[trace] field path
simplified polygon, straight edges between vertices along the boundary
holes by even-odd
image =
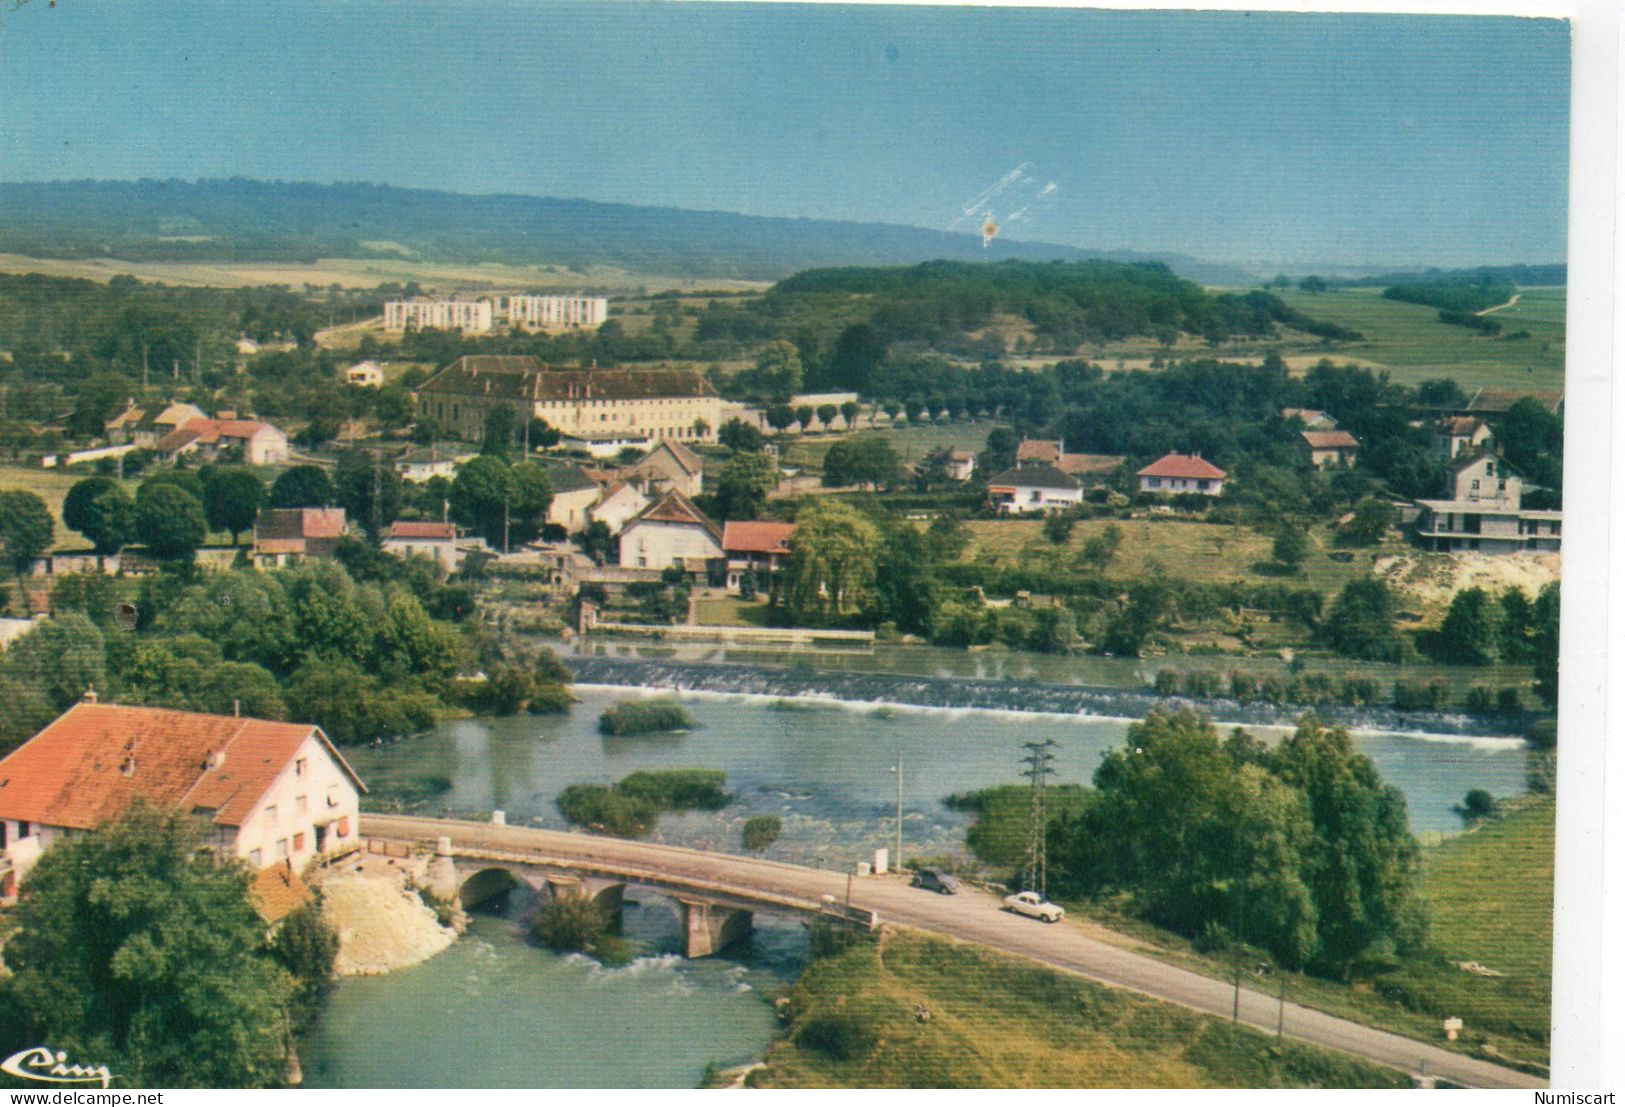
[[[1485,316],[1503,310],[1512,306],[1516,305],[1521,297],[1521,293],[1514,293],[1509,300],[1504,303],[1487,308],[1474,313],[1477,316]]]

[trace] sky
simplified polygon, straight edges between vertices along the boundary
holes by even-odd
[[[0,14],[0,180],[244,177],[322,182],[357,181],[474,193],[503,192],[781,216],[888,222],[976,231],[990,212],[1006,235],[1091,248],[1166,251],[1231,262],[1461,265],[1562,260],[1566,234],[1569,38],[1566,22],[1515,18],[494,0],[298,0],[133,4],[110,0],[36,0]]]

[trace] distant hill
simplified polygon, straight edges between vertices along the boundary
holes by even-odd
[[[1350,279],[1334,279],[1333,284],[1358,287],[1418,286],[1428,285],[1479,286],[1566,286],[1567,278],[1565,263],[1523,264],[1452,269],[1433,268],[1389,273]]]
[[[397,257],[456,264],[487,262],[568,267],[607,264],[641,272],[772,281],[812,267],[910,264],[928,260],[1077,260],[1160,261],[1182,277],[1209,284],[1250,285],[1259,279],[1252,271],[1171,254],[1087,251],[1057,244],[997,237],[985,250],[980,236],[891,224],[779,218],[516,195],[469,195],[362,184],[323,185],[226,179],[0,183],[0,251],[50,258],[113,257],[135,261],[312,261],[324,257]]]

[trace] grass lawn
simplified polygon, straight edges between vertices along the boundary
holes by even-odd
[[[863,941],[836,955],[815,960],[796,987],[790,1008],[794,1016],[790,1034],[768,1052],[765,1067],[752,1073],[747,1083],[760,1087],[946,1087],[969,1088],[1090,1087],[1410,1087],[1406,1075],[1289,1040],[1280,1041],[1253,1030],[960,943],[906,932],[887,936],[880,945]]]
[[[725,598],[703,599],[696,601],[696,609],[699,622],[704,625],[746,627],[765,627],[769,625],[770,605],[764,602],[746,602],[734,595]]]
[[[62,504],[73,485],[87,477],[97,475],[94,465],[82,465],[67,469],[46,469],[13,465],[0,465],[0,490],[26,490],[42,497],[56,520],[55,540],[52,546],[53,551],[90,549],[92,545],[76,532],[68,529],[61,521]],[[134,497],[139,481],[124,481],[124,488]]]
[[[866,414],[858,416],[856,436],[880,436],[889,444],[903,462],[917,462],[934,450],[942,448],[969,450],[979,454],[986,445],[987,436],[997,424],[983,420],[940,424],[904,425],[894,430],[886,428],[883,422],[874,429],[869,429]],[[782,451],[785,466],[821,470],[824,455],[833,443],[848,436],[838,429],[836,433],[826,434],[816,432],[802,436],[791,436]],[[845,424],[838,417],[834,426],[841,429]]]

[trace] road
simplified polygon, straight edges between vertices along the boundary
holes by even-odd
[[[558,866],[577,864],[596,871],[713,888],[732,897],[796,903],[815,911],[823,895],[844,900],[850,884],[852,907],[875,911],[882,921],[907,926],[1028,958],[1060,970],[1224,1018],[1232,1017],[1233,986],[1095,938],[1073,919],[1051,926],[1004,912],[995,896],[967,887],[958,895],[942,896],[909,887],[901,878],[848,878],[847,874],[746,857],[590,835],[458,821],[365,814],[361,829],[366,836],[432,843],[439,836],[451,837],[454,851],[524,853]],[[1276,997],[1242,988],[1239,1020],[1272,1035],[1281,1017],[1286,1035],[1411,1073],[1424,1073],[1455,1083],[1484,1088],[1544,1088],[1543,1079],[1425,1043],[1365,1026],[1289,1002],[1281,1008]]]

